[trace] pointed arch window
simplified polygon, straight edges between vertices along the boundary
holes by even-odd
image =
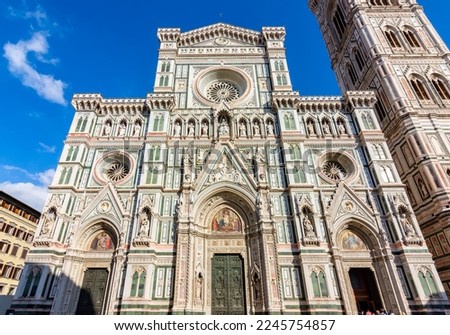
[[[425,86],[421,80],[417,78],[414,78],[410,79],[410,85],[411,85],[419,100],[430,100],[430,96]]]
[[[36,293],[40,280],[41,276],[42,273],[40,268],[36,267],[35,267],[28,272],[26,281],[24,289],[22,295],[24,297],[33,297],[37,294]]]
[[[401,48],[401,45],[399,40],[396,34],[393,30],[386,30],[385,33],[385,35],[388,41],[389,45],[393,48]]]
[[[357,48],[356,47],[353,51],[354,57],[358,66],[358,69],[361,71],[364,67],[364,61],[361,53],[359,49]]]
[[[430,297],[432,297],[438,295],[438,291],[433,276],[430,271],[426,270],[428,271],[420,271],[419,274],[419,279],[425,294],[426,295]]]
[[[296,129],[295,122],[293,115],[290,113],[286,113],[283,118],[284,118],[285,129],[288,130],[294,130]]]
[[[81,125],[82,127],[83,119],[84,118],[80,117],[77,122],[76,129],[75,127],[75,132],[76,132],[80,131]]]
[[[161,72],[170,72],[170,62],[163,62],[161,65]]]
[[[352,64],[350,63],[348,63],[347,66],[347,71],[353,85],[355,85],[357,81],[357,76],[354,68]]]
[[[277,84],[279,85],[283,85],[283,86],[287,85],[287,79],[286,75],[282,74],[283,75],[277,75]]]
[[[409,29],[407,29],[402,31],[403,35],[408,43],[410,47],[416,48],[420,48],[421,46],[414,32]]]
[[[143,297],[144,295],[145,284],[146,278],[146,273],[144,270],[140,269],[140,270],[135,271],[132,277],[132,282],[131,286],[130,295],[132,297]]]
[[[440,78],[434,78],[432,81],[433,86],[437,92],[440,98],[444,100],[450,100],[450,91],[446,82]]]
[[[159,85],[160,87],[164,87],[168,86],[169,80],[169,76],[165,75],[163,76],[161,76],[159,81]]]
[[[86,130],[86,127],[88,119],[87,117],[85,118],[84,119],[82,123],[80,131],[83,132]]]
[[[328,297],[328,291],[326,283],[326,279],[325,275],[323,271],[313,271],[311,274],[311,279],[313,287],[314,297]]]
[[[334,15],[333,20],[332,20],[339,37],[340,39],[344,35],[346,28],[346,21],[344,15],[340,6],[338,5],[335,11]]]

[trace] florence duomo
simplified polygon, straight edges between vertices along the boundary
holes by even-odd
[[[450,314],[450,53],[416,0],[303,0],[317,19],[342,96],[305,96],[293,89],[285,46],[285,27],[262,27],[259,32],[221,22],[189,31],[173,28],[158,28],[159,47],[153,91],[141,98],[104,98],[101,93],[75,94],[71,102],[75,112],[38,227],[10,312],[14,314],[356,314],[362,311],[384,309],[396,314]]]

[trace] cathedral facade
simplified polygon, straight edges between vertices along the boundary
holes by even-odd
[[[11,310],[16,314],[356,314],[363,310],[387,309],[397,314],[445,314],[449,309],[447,296],[421,228],[415,207],[425,205],[423,200],[412,201],[402,177],[406,172],[396,165],[397,155],[384,133],[385,123],[378,115],[379,92],[371,88],[349,87],[341,97],[302,96],[293,91],[284,47],[285,31],[283,27],[264,27],[260,32],[220,23],[187,32],[166,28],[157,30],[160,46],[154,90],[143,99],[107,99],[98,94],[76,94],[72,101],[75,113],[39,225]],[[335,11],[336,2],[345,20],[350,20],[344,10],[360,6],[367,11],[367,1],[310,1],[326,37],[329,10]]]

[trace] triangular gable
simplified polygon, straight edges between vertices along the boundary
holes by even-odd
[[[352,217],[359,217],[366,222],[374,223],[373,215],[374,213],[372,208],[364,201],[344,182],[340,182],[336,190],[332,200],[329,207],[328,214],[331,222],[336,222],[341,218],[345,216]]]
[[[247,168],[241,153],[237,150],[233,150],[229,143],[228,146],[222,146],[218,144],[207,157],[203,169],[199,175],[196,182],[197,186],[196,189],[200,192],[212,185],[224,181],[235,184],[253,192],[255,191],[257,186],[255,180],[254,180],[252,171]]]
[[[82,211],[81,218],[80,222],[85,222],[92,218],[100,215],[111,218],[112,221],[117,223],[121,221],[121,218],[128,214],[121,199],[112,183],[108,183],[90,202],[88,206]]]
[[[185,32],[180,34],[179,39],[179,45],[184,46],[204,46],[213,45],[222,47],[225,46],[235,46],[242,45],[263,46],[263,41],[262,34],[256,31],[243,28],[222,23],[217,23],[215,24]]]

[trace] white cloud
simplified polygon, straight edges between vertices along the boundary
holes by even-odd
[[[38,60],[53,64],[56,60],[45,60],[43,56],[48,53],[48,43],[44,32],[35,32],[30,40],[21,40],[15,44],[9,42],[5,44],[3,48],[4,52],[4,56],[8,61],[8,68],[10,72],[21,80],[22,84],[35,90],[38,95],[49,101],[66,106],[67,103],[64,97],[64,90],[67,84],[60,80],[55,79],[52,75],[42,74],[37,71],[29,62],[27,57],[30,52],[35,53]]]
[[[34,11],[27,8],[23,9],[18,9],[11,6],[8,7],[8,11],[10,16],[29,20],[35,20],[37,24],[39,27],[43,27],[47,25],[48,19],[47,13],[45,11],[39,4]]]
[[[24,175],[27,179],[31,179],[31,181],[12,182],[8,181],[2,182],[0,184],[0,189],[35,209],[41,211],[47,198],[48,188],[52,181],[55,173],[55,169],[49,169],[42,172],[32,173],[22,168],[8,165],[3,165],[1,168],[8,171],[12,171]]]
[[[47,198],[47,186],[40,185],[36,185],[32,183],[28,182],[22,183],[23,182],[16,183],[6,182],[2,182],[0,185],[0,189],[6,193],[14,197],[33,208],[41,212]]]
[[[39,141],[39,146],[38,150],[39,152],[50,153],[55,153],[56,149],[56,146],[50,146],[44,143],[40,142]]]

